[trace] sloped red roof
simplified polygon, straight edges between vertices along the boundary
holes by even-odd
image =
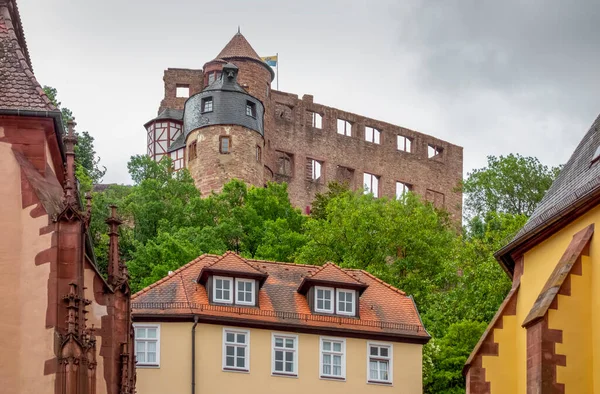
[[[248,58],[256,60],[262,62],[262,60],[246,39],[242,34],[238,32],[233,37],[217,56],[216,59],[241,58]]]
[[[362,292],[368,286],[364,283],[360,281],[355,277],[347,273],[338,266],[332,263],[328,262],[318,269],[317,271],[303,279],[299,287],[300,293],[305,293],[309,286],[317,284],[331,285],[334,284],[358,289]]]
[[[384,336],[400,341],[405,339],[426,342],[429,336],[423,325],[413,300],[403,292],[362,270],[342,269],[331,264],[326,267],[245,259],[229,252],[222,256],[203,255],[164,278],[135,294],[132,298],[134,318],[139,321],[147,319],[154,320],[190,319],[195,314],[202,320],[211,321],[221,324],[233,324],[252,326],[277,326],[282,330],[326,330],[339,332],[346,335],[353,333],[363,335]],[[265,282],[258,292],[258,307],[247,307],[210,304],[205,286],[196,281],[202,270],[219,264],[235,269],[247,269],[243,264],[267,275]],[[359,299],[359,318],[311,314],[307,298],[297,291],[304,278],[317,276],[329,279],[337,279],[364,284],[366,288]]]
[[[38,110],[49,111],[56,110],[37,81],[33,73],[22,28],[17,6],[15,0],[2,0],[0,4],[0,109]]]

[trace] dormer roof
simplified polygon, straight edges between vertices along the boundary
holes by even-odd
[[[312,274],[305,277],[298,288],[298,292],[305,294],[308,289],[313,286],[320,286],[341,287],[351,289],[358,290],[360,294],[369,286],[367,285],[351,275],[347,273],[338,266],[330,262],[329,261]]]
[[[266,272],[253,265],[233,252],[227,252],[215,261],[201,269],[197,282],[203,284],[205,284],[210,275],[217,275],[237,277],[249,278],[258,280],[262,285],[266,279],[268,275]]]
[[[9,109],[47,111],[57,111],[56,107],[52,104],[34,76],[28,51],[16,3],[14,0],[0,0],[0,109]]]

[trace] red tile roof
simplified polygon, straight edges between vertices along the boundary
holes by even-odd
[[[45,111],[52,111],[57,109],[51,103],[34,76],[22,28],[17,6],[14,0],[0,1],[0,109],[40,110]]]
[[[217,56],[216,59],[243,58],[248,58],[256,60],[263,62],[260,57],[242,34],[238,32],[233,37]]]
[[[281,325],[279,329],[296,331],[309,330],[332,330],[349,335],[353,333],[362,335],[385,336],[399,341],[409,339],[424,342],[429,338],[412,299],[403,292],[362,270],[342,269],[332,264],[321,267],[315,266],[245,259],[229,252],[222,256],[203,255],[177,270],[170,275],[136,293],[132,298],[134,320],[150,319],[155,320],[188,319],[197,314],[202,319],[221,324],[256,326]],[[197,281],[202,269],[222,265],[232,269],[245,270],[252,269],[268,275],[258,294],[258,307],[247,307],[210,304],[205,287]],[[366,287],[359,300],[359,318],[312,314],[305,296],[298,292],[298,288],[305,278],[324,277],[328,281],[343,280],[342,284],[360,284]]]

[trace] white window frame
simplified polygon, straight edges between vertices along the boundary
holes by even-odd
[[[236,278],[235,281],[235,303],[241,305],[250,305],[254,306],[256,302],[255,298],[255,291],[256,281],[252,279]],[[241,301],[238,296],[238,287],[240,283],[250,283],[252,284],[251,295],[251,300],[250,302],[246,301]]]
[[[323,162],[319,161],[315,159],[308,159],[311,160],[311,180],[315,181],[319,181],[322,175],[322,172]]]
[[[396,199],[400,199],[408,192],[410,192],[411,188],[409,184],[400,181],[396,181]],[[399,193],[399,186],[402,189]]]
[[[213,276],[212,290],[213,296],[212,298],[213,302],[218,303],[229,304],[233,304],[233,301],[234,297],[233,293],[236,292],[236,288],[234,286],[234,279],[230,277],[217,276]],[[216,283],[218,279],[221,280],[228,281],[230,284],[229,292],[230,296],[228,300],[224,299],[217,299],[216,295],[217,289]]]
[[[367,341],[367,373],[366,375],[367,379],[367,383],[371,383],[391,385],[393,382],[393,343],[375,342]],[[379,359],[388,360],[388,380],[375,379],[371,379],[370,374],[370,365],[371,357],[370,351],[372,346],[377,347],[388,347],[388,358],[379,356],[375,357],[374,355],[373,358]]]
[[[328,337],[320,337],[319,367],[319,376],[321,379],[325,379],[346,380],[346,338]],[[323,357],[325,353],[333,355],[341,355],[341,375],[325,374],[323,372]],[[323,343],[327,341],[328,342],[341,342],[341,352],[334,352],[332,343],[332,350],[325,352],[323,348]],[[333,360],[332,363],[333,366]]]
[[[380,176],[375,175],[370,173],[364,172],[363,175],[363,180],[364,194],[367,194],[372,193],[375,198],[379,198],[379,190]],[[373,185],[375,179],[376,186],[377,187],[373,188]],[[367,188],[367,178],[371,181],[368,182],[369,184]]]
[[[380,144],[380,140],[381,132],[380,130],[374,127],[369,126],[365,126],[365,141],[370,142],[376,144]]]
[[[145,367],[160,368],[160,324],[153,324],[137,323],[133,324],[134,330],[134,343],[135,349],[134,353],[137,357],[137,345],[138,341],[142,341],[147,342],[153,340],[148,338],[140,339],[137,338],[137,328],[151,328],[157,330],[156,347],[156,362],[154,363],[143,362],[137,361],[137,367]],[[147,350],[147,344],[146,347]]]
[[[298,351],[299,348],[298,343],[298,337],[299,336],[295,335],[276,333],[272,333],[272,357],[271,374],[275,376],[289,376],[298,377],[298,358],[299,360]],[[276,350],[281,350],[285,352],[289,352],[293,352],[294,357],[293,364],[293,372],[276,371],[275,366],[275,354]],[[284,348],[279,348],[275,346],[275,342],[278,337],[284,339]],[[294,342],[294,348],[292,349],[285,347],[285,339],[292,339]],[[284,354],[284,371],[285,369],[285,353]]]
[[[312,111],[309,111],[311,115],[311,126],[318,129],[322,129],[322,116],[320,113]]]
[[[333,314],[335,310],[335,289],[331,287],[325,287],[315,286],[314,289],[314,308],[315,312]],[[322,308],[318,308],[318,300],[317,298],[318,290],[329,291],[331,295],[331,303],[330,301],[331,308],[329,309]],[[323,304],[324,304],[325,307],[325,301]]]
[[[402,151],[409,153],[413,152],[412,151],[412,140],[408,137],[401,135],[397,135],[397,150]]]
[[[336,313],[340,315],[356,316],[356,313],[357,295],[355,290],[351,290],[342,288],[337,288],[336,291]],[[338,295],[342,292],[346,293],[350,293],[353,295],[352,310],[351,312],[345,311],[340,311],[339,306],[340,299]],[[346,302],[348,301],[343,301]]]
[[[352,136],[352,130],[353,124],[349,121],[344,119],[338,118],[337,121],[337,133],[341,135],[350,136]]]
[[[228,372],[250,372],[250,331],[246,330],[231,328],[223,327],[222,348],[222,370]],[[226,365],[226,349],[228,344],[232,345],[236,347],[245,347],[245,368],[242,368],[235,366],[236,362],[236,357],[234,354],[234,366],[232,367]],[[227,333],[240,334],[244,334],[246,337],[246,343],[242,345],[236,342],[227,342]]]

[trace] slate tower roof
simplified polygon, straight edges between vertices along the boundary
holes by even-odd
[[[31,63],[16,3],[14,0],[0,0],[0,109],[36,110],[49,111],[55,111],[56,107],[51,103],[33,74]]]

